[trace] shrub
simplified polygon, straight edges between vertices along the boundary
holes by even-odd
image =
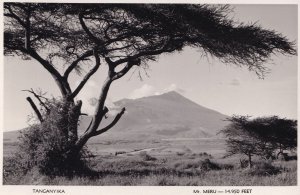
[[[71,159],[68,155],[68,152],[72,146],[66,134],[67,119],[68,115],[61,108],[64,102],[60,101],[55,101],[50,104],[51,108],[51,113],[45,119],[43,123],[31,125],[29,128],[23,131],[19,139],[19,146],[14,158],[17,163],[18,161],[18,167],[25,173],[36,167],[42,174],[51,175],[71,175],[79,172],[86,168],[87,160],[86,156],[90,156],[86,148],[78,156]]]
[[[144,161],[153,161],[158,160],[156,158],[151,156],[148,154],[146,153],[148,152],[142,151],[144,152],[140,152],[139,155],[142,159]]]
[[[212,158],[212,155],[205,152],[201,153],[199,153],[200,158],[201,157]]]
[[[263,162],[256,162],[252,168],[247,170],[247,173],[251,175],[263,176],[274,175],[275,175],[281,172],[280,168],[274,166],[269,162],[261,161]]]
[[[221,170],[221,167],[217,164],[213,162],[212,162],[208,159],[204,159],[206,160],[202,161],[201,166],[200,165],[201,170],[205,171],[214,170]]]
[[[123,151],[116,151],[115,153],[115,157],[116,156],[120,154],[125,154],[127,152]]]
[[[181,156],[185,155],[185,152],[177,152],[175,153],[179,156]]]
[[[187,159],[183,160],[179,160],[175,162],[174,161],[172,165],[171,163],[171,167],[177,170],[185,171],[187,170],[191,170],[196,171],[194,170],[203,171],[217,170],[226,169],[231,169],[234,167],[231,165],[220,165],[207,159],[203,160],[196,159],[192,160]]]
[[[228,164],[218,164],[219,167],[223,170],[230,170],[234,169],[234,165]]]

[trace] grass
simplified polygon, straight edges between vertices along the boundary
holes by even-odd
[[[214,159],[210,154],[193,154],[191,153],[179,155],[175,153],[166,155],[160,155],[153,156],[145,152],[142,152],[135,155],[129,155],[116,156],[112,155],[100,156],[95,157],[92,162],[91,168],[98,171],[91,175],[77,176],[72,178],[60,177],[49,177],[42,175],[35,169],[28,172],[24,175],[12,174],[11,173],[4,176],[4,185],[9,184],[38,185],[74,185],[125,186],[129,185],[140,186],[209,186],[288,186],[297,184],[297,160],[285,162],[286,161],[263,162],[257,161],[252,169],[241,169],[238,165],[238,159],[234,158],[228,159]],[[9,161],[5,159],[4,170],[8,171],[14,167],[10,167]]]

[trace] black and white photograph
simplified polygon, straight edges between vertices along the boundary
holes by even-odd
[[[2,54],[1,123],[3,148],[2,163],[2,187],[32,186],[23,194],[60,193],[67,194],[72,187],[107,187],[142,186],[189,187],[189,194],[258,194],[255,187],[269,188],[280,187],[288,194],[297,194],[290,189],[298,190],[297,148],[298,28],[298,3],[258,4],[208,3],[199,1],[183,2],[147,2],[55,1],[3,1],[2,6]],[[161,194],[153,191],[146,194]]]

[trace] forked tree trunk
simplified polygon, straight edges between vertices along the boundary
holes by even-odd
[[[79,154],[81,150],[90,138],[94,136],[97,131],[98,127],[99,127],[103,117],[108,111],[106,107],[106,110],[104,104],[112,81],[109,77],[104,84],[102,90],[101,95],[100,95],[98,104],[96,109],[95,114],[93,117],[93,122],[92,120],[91,124],[82,136],[78,138],[71,151],[70,152],[71,155],[75,155],[75,156]]]
[[[65,101],[62,107],[62,113],[61,120],[59,126],[61,127],[60,129],[65,137],[64,139],[65,141],[66,147],[64,153],[64,155],[66,155],[65,161],[65,165],[63,167],[59,167],[66,170],[62,170],[63,172],[74,171],[80,167],[79,163],[81,162],[80,159],[81,158],[80,153],[82,148],[75,150],[76,146],[76,144],[75,144],[78,140],[78,126],[80,121],[79,120],[81,113],[82,102],[80,101],[76,102],[75,105],[72,101],[70,102],[66,100]]]

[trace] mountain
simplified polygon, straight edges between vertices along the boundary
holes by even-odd
[[[119,110],[123,107],[125,107],[126,111],[118,123],[110,130],[99,137],[99,139],[115,138],[118,139],[133,139],[137,140],[142,139],[155,139],[178,138],[205,138],[215,136],[218,131],[229,123],[223,120],[229,117],[218,112],[199,105],[174,91],[172,91],[167,93],[160,95],[146,97],[132,100],[133,99],[125,99],[115,102],[116,107],[113,111]],[[83,118],[80,128],[84,129],[89,125],[90,118]],[[109,115],[108,119],[103,119],[104,126],[115,117]]]
[[[123,106],[127,110],[117,124],[111,129],[102,135],[92,138],[91,142],[97,142],[101,140],[115,139],[120,140],[145,140],[183,138],[206,138],[215,136],[218,131],[229,123],[223,119],[229,117],[218,112],[199,105],[174,91],[173,91],[160,95],[145,97],[137,99],[123,99],[114,103],[116,108],[111,109],[109,113],[117,113]],[[84,132],[91,120],[90,116],[85,116],[80,119],[79,134]],[[18,137],[19,131],[13,132],[5,132],[4,137],[5,141],[14,140]],[[109,114],[107,119],[103,119],[101,126],[105,126],[115,118]]]

